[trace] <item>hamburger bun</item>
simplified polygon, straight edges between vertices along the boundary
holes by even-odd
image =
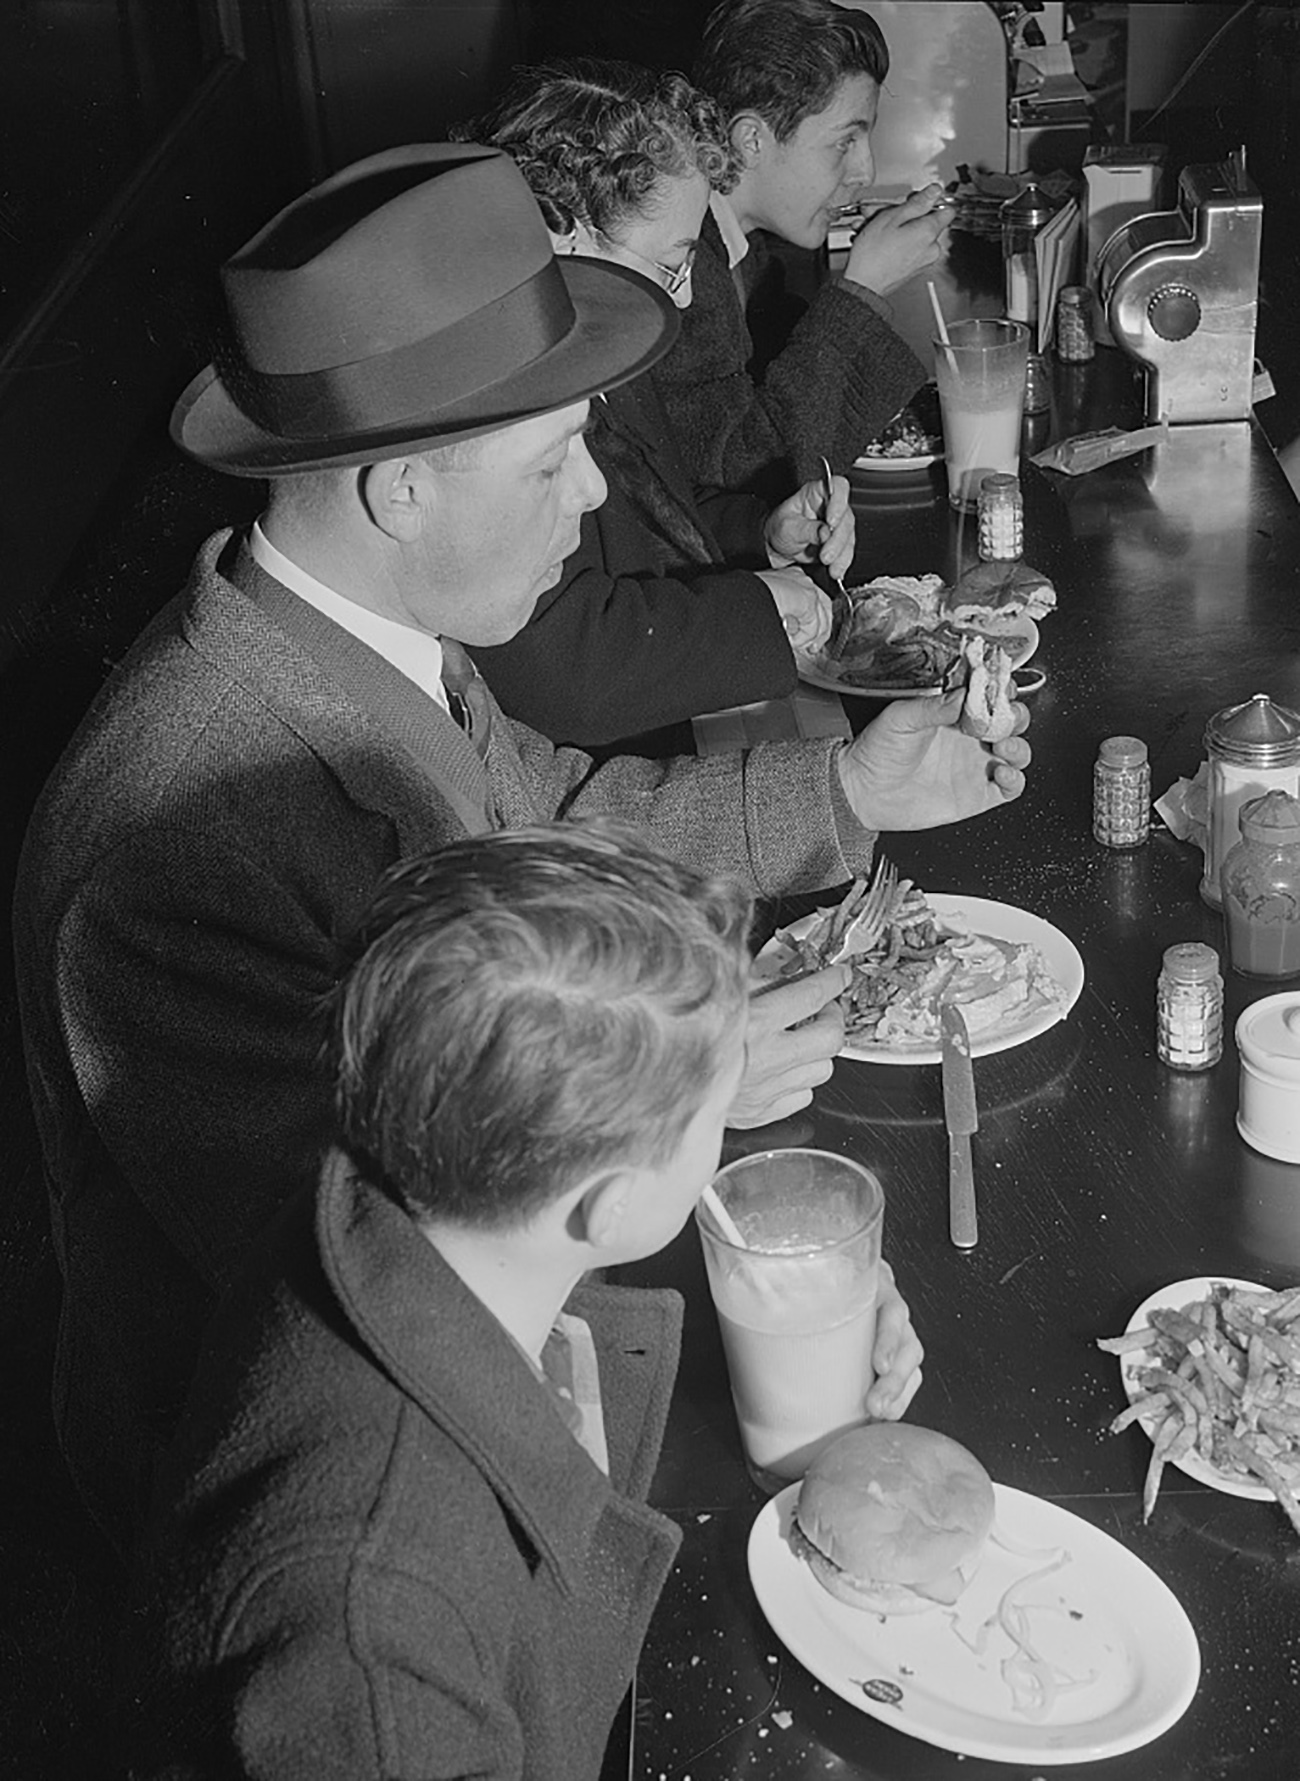
[[[995,1516],[993,1485],[982,1465],[967,1450],[943,1434],[904,1423],[880,1423],[855,1428],[831,1443],[814,1461],[801,1484],[794,1519],[794,1547],[826,1590],[851,1606],[882,1615],[911,1614],[956,1601],[977,1566]]]
[[[1014,630],[1015,621],[1023,617],[1039,619],[1056,606],[1056,594],[1052,583],[1038,571],[1021,560],[982,562],[966,571],[942,596],[943,615],[959,628],[992,632]]]

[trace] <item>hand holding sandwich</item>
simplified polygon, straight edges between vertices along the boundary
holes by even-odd
[[[892,701],[838,756],[837,764],[845,794],[858,820],[870,829],[907,831],[937,827],[991,810],[1022,795],[1032,751],[1024,736],[1030,716],[1024,704],[1013,703],[1015,730],[1011,737],[989,744],[958,729],[965,702],[964,686],[943,698]]]

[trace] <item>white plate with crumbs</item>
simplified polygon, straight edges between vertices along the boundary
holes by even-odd
[[[937,450],[923,454],[899,457],[881,454],[865,453],[854,460],[853,468],[860,471],[893,473],[921,472],[937,461],[941,454]]]
[[[1200,1653],[1193,1627],[1177,1598],[1153,1571],[1118,1541],[1057,1504],[995,1483],[996,1523],[978,1570],[956,1606],[893,1619],[858,1610],[828,1594],[790,1545],[791,1524],[800,1486],[794,1483],[766,1504],[752,1526],[748,1548],[749,1573],[761,1608],[783,1643],[819,1681],[857,1709],[928,1744],[974,1757],[1021,1764],[1055,1765],[1098,1760],[1142,1747],[1176,1724],[1192,1700],[1200,1678]],[[1020,1626],[1025,1645],[1017,1644],[998,1615],[1001,1604],[1007,1621]]]
[[[1147,1327],[1151,1309],[1180,1310],[1208,1299],[1213,1285],[1222,1285],[1232,1289],[1262,1292],[1268,1290],[1257,1283],[1223,1275],[1193,1277],[1166,1285],[1152,1294],[1138,1306],[1126,1326],[1125,1334]],[[1274,1502],[1273,1492],[1262,1482],[1242,1474],[1225,1472],[1214,1466],[1194,1449],[1179,1458],[1167,1462],[1188,1477],[1224,1493],[1255,1501]],[[1130,1404],[1144,1394],[1137,1375],[1149,1361],[1144,1351],[1138,1350],[1119,1355],[1121,1379]],[[1137,1419],[1147,1438],[1153,1438],[1155,1422],[1150,1416]]]

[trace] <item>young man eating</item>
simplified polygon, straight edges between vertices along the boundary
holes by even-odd
[[[856,236],[842,277],[825,283],[792,329],[785,304],[773,318],[770,286],[779,274],[763,234],[809,250],[823,247],[837,211],[859,199],[874,177],[870,138],[890,60],[881,30],[870,15],[822,0],[720,0],[707,20],[694,79],[722,108],[741,170],[733,191],[714,197],[694,265],[694,305],[683,316],[679,340],[652,372],[691,467],[700,479],[730,488],[751,487],[772,496],[816,474],[823,456],[841,474],[927,378],[928,372],[891,325],[888,294],[943,255],[949,216],[939,186],[930,186],[874,216]]]

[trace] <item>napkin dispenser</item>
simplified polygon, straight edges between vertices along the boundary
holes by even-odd
[[[1179,178],[1177,209],[1131,217],[1108,239],[1098,258],[1097,293],[1114,342],[1147,367],[1147,419],[1181,423],[1249,419],[1251,412],[1263,200],[1238,157],[1222,163],[1186,167]]]

